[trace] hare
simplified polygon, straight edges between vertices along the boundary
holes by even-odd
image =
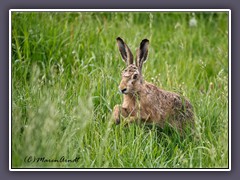
[[[188,100],[178,94],[161,89],[143,79],[142,70],[143,63],[146,61],[148,53],[149,39],[143,39],[137,51],[136,60],[134,65],[133,55],[131,51],[125,42],[119,37],[115,40],[117,40],[117,44],[122,58],[125,62],[127,66],[125,70],[123,70],[121,75],[122,77],[119,87],[119,91],[123,94],[123,101],[122,105],[115,105],[113,112],[113,117],[116,124],[120,124],[120,118],[123,117],[126,123],[143,122],[149,124],[155,124],[163,128],[166,123],[167,123],[181,131],[185,126],[187,124],[193,125],[194,121],[193,115],[194,115],[192,106]]]

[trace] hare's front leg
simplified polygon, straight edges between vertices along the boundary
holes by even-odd
[[[138,118],[133,114],[133,112],[129,113],[129,111],[125,108],[124,108],[120,105],[115,105],[114,109],[113,110],[113,116],[116,124],[119,124],[120,122],[121,115],[122,116],[127,119],[123,120],[126,121],[124,122],[128,124],[136,121],[140,118]]]
[[[126,108],[124,108],[120,105],[115,105],[114,109],[113,110],[113,116],[116,124],[119,124],[120,122],[120,116],[127,117],[128,117],[129,114],[128,113]]]

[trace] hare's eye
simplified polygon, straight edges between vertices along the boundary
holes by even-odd
[[[133,77],[133,79],[137,79],[138,75],[139,74],[134,74]]]

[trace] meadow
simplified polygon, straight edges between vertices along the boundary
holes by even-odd
[[[22,12],[11,12],[11,73],[12,93],[11,106],[12,110],[11,127],[11,156],[12,168],[229,168],[229,149],[228,128],[229,124],[228,99],[229,68],[228,59],[228,12],[202,12],[196,13],[184,12]],[[157,127],[131,124],[128,128],[121,124],[117,126],[112,122],[112,110],[115,104],[121,104],[122,96],[118,91],[118,84],[121,78],[121,72],[125,67],[117,48],[116,41],[117,36],[122,37],[134,53],[142,39],[146,38],[150,39],[149,56],[143,67],[144,78],[149,81],[164,89],[180,93],[187,97],[194,107],[196,124],[195,134],[188,133],[183,137],[176,131],[168,127],[161,129]],[[56,162],[62,157],[71,160],[79,157],[78,161],[72,161]],[[198,23],[191,26],[189,22],[191,18],[195,18]],[[37,157],[46,159],[37,161]]]

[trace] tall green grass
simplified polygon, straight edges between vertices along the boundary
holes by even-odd
[[[189,20],[193,17],[193,13],[183,12],[174,13],[170,12],[141,12],[46,12],[12,12],[12,50],[11,70],[12,84],[12,115],[11,124],[12,140],[12,168],[19,168],[228,168],[228,68],[228,16],[227,12],[203,13],[194,13],[198,22],[196,27],[189,27]],[[122,36],[134,53],[142,39],[146,38],[150,39],[150,49],[148,61],[144,64],[143,71],[145,79],[165,89],[181,93],[189,98],[195,109],[196,125],[195,136],[188,134],[183,138],[174,130],[170,128],[161,129],[154,127],[141,126],[133,124],[128,127],[122,125],[116,126],[112,123],[111,115],[113,106],[122,102],[122,96],[118,92],[118,84],[120,80],[120,72],[125,66],[119,55],[115,39]],[[30,156],[35,158],[58,159],[63,156],[67,159],[79,158],[78,162],[26,162],[25,158]]]

